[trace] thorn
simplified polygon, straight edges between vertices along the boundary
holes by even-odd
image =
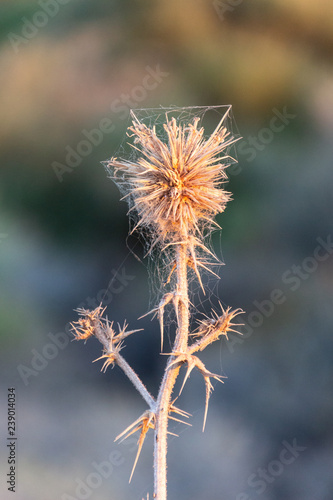
[[[190,255],[191,253],[191,258],[190,263],[191,261],[190,268],[191,266],[193,270],[194,268],[195,273],[197,276],[199,283],[199,284],[205,296],[205,289],[204,289],[200,274],[197,266],[197,262],[195,253],[194,246],[192,243],[190,246],[189,244]]]
[[[199,359],[201,367],[200,369],[198,365],[199,370],[203,376],[205,384],[206,393],[205,404],[204,418],[203,423],[203,427],[202,432],[204,432],[206,423],[208,410],[209,400],[211,393],[214,388],[212,384],[210,379],[213,378],[218,381],[222,383],[224,382],[221,380],[222,376],[215,374],[212,373],[206,370],[205,366]]]
[[[191,414],[190,413],[180,409],[174,405],[174,403],[178,397],[171,403],[170,407],[170,411],[171,411],[180,415],[186,418],[188,418],[193,415]]]
[[[186,373],[180,390],[179,392],[179,396],[181,394],[186,382],[190,375],[193,369],[196,365],[196,360],[192,358],[195,358],[195,356],[191,356],[187,361],[188,365]]]
[[[180,423],[190,426],[192,426],[192,424],[188,422],[186,422],[182,420],[172,416],[167,417],[169,418]]]
[[[172,436],[179,437],[179,435],[171,432],[169,431],[167,431],[167,434],[174,435]]]
[[[93,361],[93,363],[102,359],[106,359],[101,369],[101,372],[105,373],[107,369],[111,364],[113,369],[114,365],[114,364],[116,360],[116,354],[115,352],[111,352],[109,353],[103,354],[103,355]]]
[[[164,328],[164,309],[167,304],[172,300],[174,296],[174,292],[167,292],[162,298],[158,306],[153,309],[139,318],[140,319],[150,314],[153,314],[152,320],[157,314],[157,316],[159,320],[161,336],[161,353],[163,350]]]
[[[169,275],[167,279],[164,283],[164,285],[169,284],[171,279],[171,277],[173,273],[177,266],[177,265],[178,264],[174,263]]]
[[[210,273],[218,279],[220,279],[220,276],[213,271],[202,262],[198,260],[197,263],[197,265],[201,267],[206,270],[206,271]],[[212,264],[215,265],[216,265],[216,263]]]
[[[204,377],[205,383],[206,395],[205,404],[205,408],[204,415],[202,432],[204,432],[205,428],[208,410],[209,400],[213,387],[209,378],[210,377]]]
[[[212,378],[223,383],[222,376],[215,374],[207,370],[204,364],[197,356],[187,353],[173,353],[177,358],[171,362],[169,366],[171,366],[177,363],[182,363],[186,362],[188,365],[186,373],[179,394],[180,395],[188,378],[194,367],[197,367],[204,379],[206,391],[205,408],[203,426],[203,430],[204,432],[207,416],[209,400],[213,386],[210,379]]]
[[[211,251],[197,239],[194,239],[194,246],[198,246],[203,250],[214,258],[214,259],[218,261],[219,260],[213,252]]]
[[[130,483],[138,461],[143,445],[146,435],[150,428],[155,429],[155,421],[156,417],[155,413],[150,410],[147,410],[134,422],[128,426],[125,430],[116,437],[115,440],[116,441],[120,439],[120,443],[141,428],[140,436],[138,442],[138,448],[137,452],[131,473],[129,480]]]

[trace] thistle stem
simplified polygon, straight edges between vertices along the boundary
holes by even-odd
[[[153,396],[149,392],[136,373],[127,362],[120,354],[117,354],[116,361],[117,364],[123,371],[149,406],[152,411],[155,407],[155,402]]]
[[[189,300],[188,293],[187,270],[187,263],[188,259],[187,254],[187,244],[182,244],[177,247],[177,256],[176,260],[177,268],[177,293],[179,297],[178,318],[178,327],[173,351],[186,352],[188,343],[189,323]]]
[[[167,365],[160,388],[156,404],[156,420],[154,446],[154,497],[158,500],[167,500],[167,439],[168,417],[173,389],[181,366],[175,365],[170,366],[175,357],[171,355],[168,360]],[[173,352],[186,352],[187,348],[189,327],[189,304],[187,274],[187,244],[178,244],[176,251],[177,278],[178,314],[178,323],[175,341],[173,348]]]

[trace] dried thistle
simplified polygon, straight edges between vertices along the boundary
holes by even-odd
[[[105,310],[100,306],[93,311],[78,309],[80,319],[72,325],[75,338],[86,340],[94,335],[103,345],[103,355],[99,358],[104,360],[102,371],[116,364],[122,369],[148,404],[148,409],[134,422],[127,427],[116,439],[124,439],[139,431],[138,448],[130,478],[133,474],[148,430],[154,430],[154,499],[166,500],[166,464],[168,425],[170,419],[190,425],[182,418],[189,418],[189,414],[175,406],[171,398],[176,380],[182,365],[186,363],[187,367],[180,394],[194,367],[198,369],[204,379],[206,391],[203,431],[206,423],[209,399],[213,388],[211,378],[221,382],[222,377],[209,371],[195,353],[203,350],[222,336],[228,337],[228,333],[240,325],[232,321],[242,310],[221,309],[221,315],[215,312],[199,321],[196,329],[190,331],[188,276],[190,270],[194,271],[204,292],[200,274],[202,269],[215,274],[211,268],[215,256],[206,245],[205,237],[212,227],[217,225],[214,219],[215,215],[223,211],[232,195],[222,188],[227,178],[225,170],[232,160],[228,150],[237,139],[226,129],[225,122],[230,111],[230,106],[210,137],[206,139],[199,118],[183,123],[167,116],[164,128],[166,139],[160,137],[155,128],[146,126],[132,113],[132,124],[128,130],[128,135],[132,140],[131,146],[140,154],[136,160],[112,158],[106,164],[108,173],[125,194],[124,198],[129,204],[129,214],[137,217],[133,230],[142,229],[151,236],[149,252],[158,247],[161,252],[171,252],[169,277],[164,284],[170,284],[173,275],[172,289],[165,293],[159,303],[150,312],[159,319],[162,351],[165,307],[172,305],[175,311],[177,326],[174,343],[167,362],[157,398],[153,397],[120,353],[124,346],[124,339],[138,330],[127,331],[127,324],[115,331],[113,323],[103,316]]]
[[[208,251],[203,244],[203,231],[213,225],[217,225],[214,219],[215,215],[224,211],[226,204],[232,194],[221,188],[227,177],[225,171],[229,157],[227,150],[237,139],[223,126],[228,110],[211,136],[206,141],[203,127],[199,127],[199,118],[195,118],[192,122],[185,124],[178,124],[175,118],[167,119],[164,128],[167,135],[167,142],[163,142],[157,135],[155,128],[149,128],[138,120],[132,111],[133,124],[129,128],[128,136],[134,138],[132,146],[140,152],[141,156],[134,162],[112,158],[107,164],[112,179],[128,191],[124,198],[129,198],[130,211],[134,210],[137,214],[137,223],[133,230],[140,228],[148,228],[152,235],[151,248],[158,244],[167,245],[187,244],[189,253],[195,267],[197,263],[195,248],[199,247]]]

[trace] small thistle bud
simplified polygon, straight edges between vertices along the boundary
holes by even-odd
[[[96,335],[96,328],[99,326],[101,317],[106,309],[103,309],[101,305],[94,310],[90,311],[83,308],[78,308],[76,311],[80,316],[78,320],[72,323],[71,322],[72,331],[76,340],[86,340],[90,337]]]

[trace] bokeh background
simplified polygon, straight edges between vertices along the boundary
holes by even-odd
[[[329,0],[191,0],[122,0],[25,0],[0,3],[0,166],[0,193],[1,437],[1,498],[13,498],[4,481],[7,472],[6,389],[14,385],[17,395],[18,453],[17,500],[94,499],[139,500],[152,491],[152,438],[148,438],[131,484],[127,485],[135,454],[135,441],[116,445],[112,439],[143,412],[146,406],[117,368],[101,375],[99,363],[90,364],[101,352],[94,340],[85,345],[69,341],[69,323],[77,317],[73,310],[80,305],[91,307],[103,300],[112,319],[146,330],[129,339],[124,354],[155,395],[166,358],[159,356],[159,333],[156,323],[147,318],[137,321],[152,300],[147,283],[151,264],[138,261],[129,249],[142,256],[140,239],[127,241],[128,225],[126,206],[99,162],[115,154],[124,138],[130,108],[232,104],[236,124],[243,139],[237,145],[239,165],[231,170],[229,187],[235,198],[221,218],[222,234],[212,238],[215,250],[225,263],[210,300],[202,304],[204,312],[219,299],[225,304],[246,310],[243,334],[209,348],[202,356],[209,369],[229,377],[212,395],[205,434],[201,432],[205,389],[199,376],[193,373],[179,404],[192,414],[192,427],[171,426],[181,437],[169,439],[169,499],[256,500],[329,500],[333,498],[332,302],[333,283],[332,226],[333,196],[333,3]],[[104,461],[104,477],[96,471]]]

